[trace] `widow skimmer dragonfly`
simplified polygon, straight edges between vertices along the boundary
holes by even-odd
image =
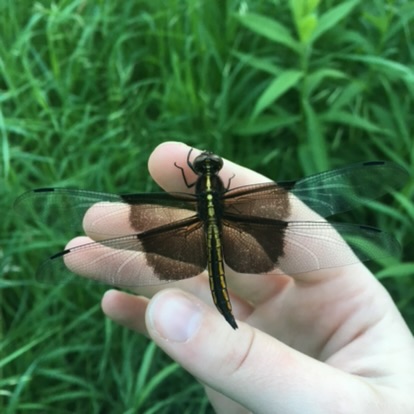
[[[273,182],[230,188],[232,177],[225,186],[219,175],[224,163],[219,156],[207,151],[202,152],[191,161],[192,149],[187,155],[187,165],[198,178],[189,184],[182,166],[175,164],[187,187],[195,189],[195,193],[144,193],[119,195],[64,188],[40,188],[25,193],[16,200],[17,208],[54,222],[66,218],[72,227],[87,234],[95,241],[66,249],[48,258],[37,272],[42,280],[50,276],[54,282],[60,280],[64,271],[73,271],[87,278],[118,287],[137,287],[177,281],[199,275],[207,269],[214,303],[231,327],[237,328],[228,294],[225,275],[226,266],[238,273],[277,274],[294,274],[347,265],[383,255],[398,256],[400,246],[393,236],[378,229],[361,225],[327,222],[324,218],[349,210],[364,200],[379,197],[391,189],[400,187],[408,177],[406,171],[392,162],[376,161],[359,163],[343,168],[312,175],[297,181]],[[309,207],[315,215],[310,221],[300,217],[309,217]]]

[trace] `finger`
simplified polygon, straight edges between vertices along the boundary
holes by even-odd
[[[252,412],[234,401],[220,392],[215,390],[208,386],[204,386],[205,392],[207,397],[214,409],[214,413],[237,414],[251,414]]]
[[[101,302],[101,306],[104,313],[112,320],[134,331],[147,335],[147,331],[145,323],[145,314],[149,300],[147,298],[130,294],[115,290],[109,290],[104,295]]]
[[[197,177],[187,164],[187,158],[191,147],[181,143],[173,142],[167,142],[158,146],[151,155],[148,162],[148,166],[151,176],[165,191],[194,192],[186,187],[181,171],[176,167],[178,166],[184,169],[184,173],[188,182],[193,183]],[[225,159],[223,159],[224,163],[219,175],[226,187],[230,178],[232,188],[244,185],[262,183],[272,181],[262,175]],[[191,154],[190,162],[197,156],[201,151],[194,149]]]
[[[92,240],[86,237],[78,237],[70,241],[66,246],[65,250],[67,254],[63,256],[64,263],[72,272],[102,283],[109,284],[118,287],[126,287],[135,292],[146,297],[151,297],[160,290],[169,287],[178,287],[195,295],[213,308],[214,304],[210,291],[209,279],[205,274],[181,281],[167,283],[166,281],[159,286],[160,281],[152,271],[151,267],[146,265],[145,258],[132,260],[131,256],[132,252],[120,249],[112,249],[98,243],[92,243]],[[233,310],[236,317],[242,320],[246,319],[251,313],[253,309],[251,304],[234,294],[230,292],[230,299],[233,305]],[[130,314],[126,313],[124,318],[128,318]],[[125,305],[128,310],[129,302]],[[135,310],[131,309],[132,315]]]
[[[86,235],[95,241],[105,240],[105,239],[125,236],[125,235],[137,233],[137,230],[131,225],[130,218],[130,206],[123,203],[107,202],[101,202],[93,205],[87,210],[83,218],[82,226]]]
[[[148,297],[140,296],[112,289],[105,292],[102,298],[101,305],[103,311],[110,319],[119,324],[130,329],[142,334],[148,335],[148,334],[145,322],[145,314],[149,301]],[[209,302],[211,298],[211,294],[207,296],[202,293],[199,298],[204,302]],[[241,312],[237,307],[237,301],[233,299],[234,305],[234,312],[239,315]],[[199,292],[201,293],[206,292],[206,288]]]
[[[224,395],[252,412],[269,413],[280,412],[286,414],[304,412],[374,412],[374,392],[361,380],[355,381],[352,376],[297,352],[273,338],[241,322],[239,330],[235,332],[222,322],[220,316],[195,298],[176,290],[169,290],[158,293],[148,305],[146,317],[148,333],[158,345],[189,372],[208,386]],[[229,412],[218,408],[217,412]],[[216,408],[221,401],[215,401]],[[228,399],[223,402],[228,406]]]

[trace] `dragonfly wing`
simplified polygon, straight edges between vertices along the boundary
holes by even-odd
[[[290,182],[280,182],[278,184],[290,192],[318,214],[323,217],[328,217],[335,214],[347,211],[364,202],[364,200],[375,199],[403,186],[409,177],[407,171],[393,162],[379,161],[372,162],[363,162],[350,165],[344,168],[336,169],[312,175],[296,181]]]
[[[406,171],[395,163],[378,161],[353,164],[344,168],[324,172],[307,177],[297,181],[274,182],[238,187],[225,192],[223,196],[226,212],[234,215],[238,214],[280,220],[296,220],[305,219],[316,220],[321,217],[328,217],[335,214],[347,211],[364,202],[364,200],[377,198],[394,189],[398,189],[407,181],[408,175]],[[317,215],[310,213],[309,208],[313,210]]]
[[[236,217],[229,220],[227,216],[223,228],[223,247],[226,264],[235,271],[241,273],[280,273],[295,274],[308,272],[322,269],[339,267],[386,256],[397,257],[400,252],[400,245],[392,235],[375,228],[364,226],[340,223],[331,223],[320,221],[287,222],[264,219],[253,221],[249,217],[245,218]]]
[[[53,227],[67,235],[69,229],[74,229],[75,233],[84,232],[94,239],[98,240],[146,231],[152,228],[159,227],[175,221],[180,220],[194,216],[196,207],[196,199],[193,195],[182,193],[149,193],[120,195],[89,191],[60,188],[47,188],[29,191],[20,196],[15,203],[15,207],[21,215],[28,216],[34,221],[53,224]]]
[[[85,244],[67,249],[54,255],[44,262],[38,272],[39,281],[52,282],[60,281],[62,274],[73,272],[87,278],[102,283],[120,287],[134,287],[152,285],[189,278],[198,275],[205,270],[207,263],[205,244],[202,224],[194,218],[177,222],[142,233]]]

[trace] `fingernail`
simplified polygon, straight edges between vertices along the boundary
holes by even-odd
[[[201,308],[188,297],[180,292],[174,291],[161,294],[151,302],[148,311],[149,321],[152,326],[162,338],[175,342],[185,342],[193,336],[201,324],[202,314]]]

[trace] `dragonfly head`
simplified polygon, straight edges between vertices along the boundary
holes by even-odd
[[[194,171],[199,175],[208,173],[213,174],[217,174],[221,170],[223,166],[223,162],[222,158],[217,155],[213,153],[208,151],[204,151],[194,159],[193,164]]]

